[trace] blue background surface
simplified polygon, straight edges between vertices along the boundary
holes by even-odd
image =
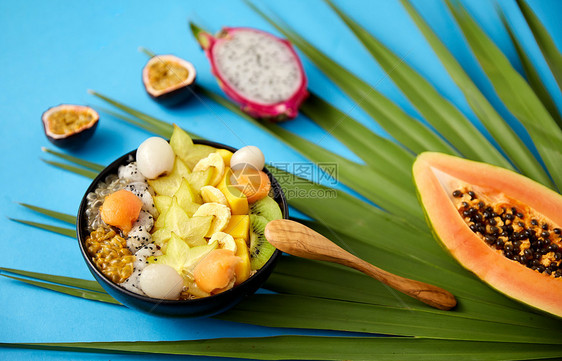
[[[43,222],[51,221],[18,205],[21,201],[75,215],[89,179],[59,170],[40,161],[53,158],[40,150],[42,146],[54,148],[45,138],[40,120],[43,110],[61,103],[102,105],[85,90],[94,89],[159,118],[172,122],[209,139],[238,147],[248,144],[259,145],[270,162],[296,162],[304,159],[277,140],[216,105],[194,101],[174,110],[161,107],[146,96],[139,75],[148,58],[136,50],[141,45],[161,54],[171,53],[191,61],[199,71],[197,81],[218,91],[205,56],[186,28],[188,18],[214,33],[222,26],[250,26],[272,31],[274,30],[240,1],[94,1],[6,1],[0,2],[0,22],[3,32],[0,36],[0,131],[1,135],[0,220],[2,256],[0,266],[67,276],[92,279],[83,261],[76,243],[72,239],[11,222],[7,216]],[[288,334],[332,334],[325,332],[273,329],[207,319],[163,319],[123,308],[58,294],[2,278],[0,282],[0,342],[40,342],[170,340]],[[367,81],[419,119],[419,115],[345,26],[321,0],[259,1],[340,63]],[[338,4],[350,15],[418,70],[471,119],[476,120],[464,99],[398,1],[339,0]],[[513,120],[497,99],[442,2],[438,0],[418,0],[413,3],[504,116]],[[103,114],[99,127],[92,141],[71,154],[104,164],[138,146],[149,134]],[[379,133],[385,133],[307,60],[303,58],[311,89]],[[562,98],[514,1],[498,1],[511,22],[558,104],[562,104]],[[494,2],[486,0],[465,1],[469,10],[520,70],[515,51],[494,10]],[[103,355],[0,349],[0,359],[144,359],[148,356]],[[530,4],[550,32],[558,46],[562,48],[561,2],[556,0],[529,0]],[[305,118],[300,117],[284,126],[353,160],[358,158]]]

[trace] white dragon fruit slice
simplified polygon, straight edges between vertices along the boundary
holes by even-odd
[[[192,31],[202,47],[210,61],[213,73],[216,77],[220,86],[227,95],[240,104],[243,111],[255,117],[282,120],[296,117],[300,105],[308,95],[307,88],[307,80],[300,59],[289,42],[266,32],[250,28],[225,28],[215,37],[203,31],[195,25],[191,24]]]
[[[132,162],[124,166],[120,166],[118,170],[118,177],[124,179],[125,179],[130,182],[146,182],[146,179],[138,170],[136,162]]]
[[[146,183],[142,182],[134,182],[126,185],[125,188],[126,190],[130,191],[140,198],[143,204],[142,209],[147,211],[155,217],[158,216],[158,212],[154,204],[152,196],[153,192],[152,188]]]

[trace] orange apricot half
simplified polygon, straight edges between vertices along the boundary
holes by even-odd
[[[235,279],[235,270],[241,259],[230,250],[222,249],[216,249],[211,252],[202,260],[196,266],[193,271],[194,280],[200,289],[208,293],[218,293],[224,291]]]
[[[143,203],[135,194],[127,190],[122,189],[113,193],[106,197],[100,211],[102,220],[107,224],[118,228],[126,233],[130,231],[134,222],[138,219]]]

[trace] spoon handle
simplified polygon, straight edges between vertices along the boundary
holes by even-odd
[[[402,277],[383,270],[355,256],[341,248],[325,237],[300,223],[288,220],[276,220],[268,223],[265,231],[265,235],[268,241],[279,250],[292,255],[304,258],[338,263],[356,269],[405,294],[438,309],[449,310],[457,304],[455,297],[449,292],[436,286]]]

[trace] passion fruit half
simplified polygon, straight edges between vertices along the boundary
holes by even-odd
[[[180,104],[189,98],[193,91],[190,87],[195,83],[196,73],[194,66],[190,62],[172,55],[156,55],[149,60],[143,69],[142,77],[145,88],[148,94],[154,99],[164,105],[172,106]]]
[[[86,106],[64,104],[50,108],[42,114],[42,121],[45,133],[48,139],[57,146],[63,148],[72,148],[80,145],[89,139],[93,134],[99,122],[99,114],[93,109]]]

